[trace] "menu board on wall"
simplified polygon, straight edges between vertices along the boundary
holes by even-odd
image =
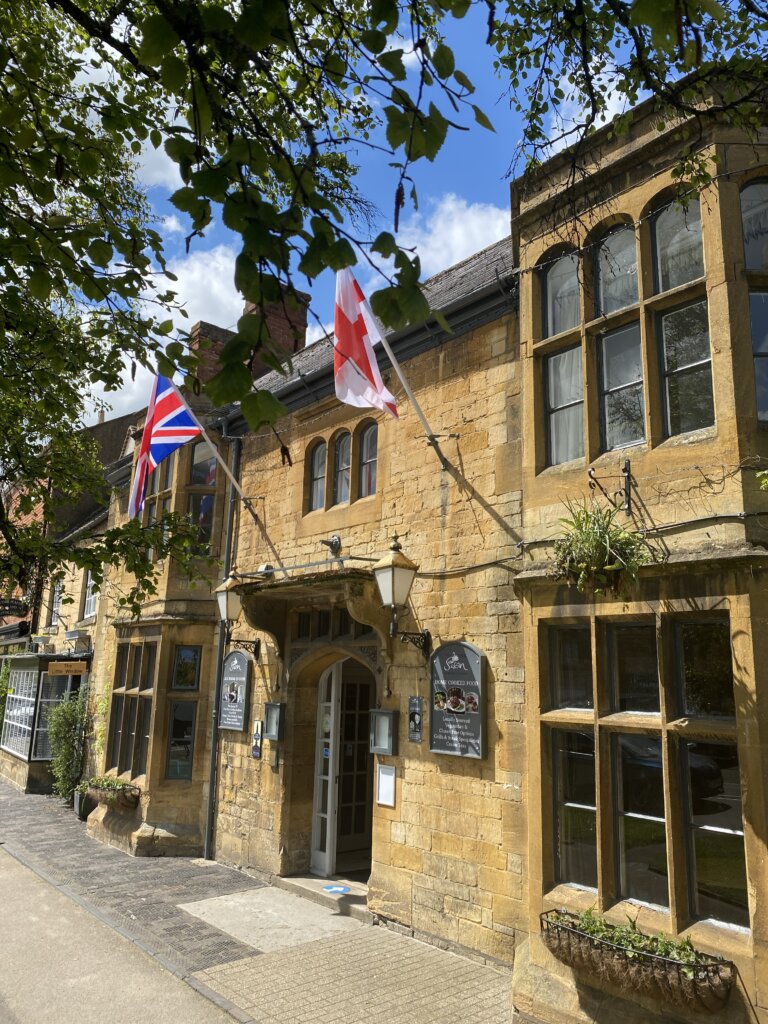
[[[430,721],[430,752],[482,759],[486,755],[485,738],[486,702],[486,656],[477,648],[465,641],[442,644],[431,657]]]
[[[224,660],[221,699],[219,710],[219,728],[242,731],[245,727],[251,661],[245,654],[236,651],[229,654]]]

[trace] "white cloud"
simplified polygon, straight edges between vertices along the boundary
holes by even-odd
[[[144,146],[138,159],[137,174],[140,183],[147,188],[158,186],[170,189],[175,191],[183,186],[178,166],[166,153],[162,144],[156,150],[149,141]]]
[[[334,328],[333,322],[323,324],[310,321],[307,326],[306,339],[306,345],[308,346],[322,339],[333,332]]]
[[[179,218],[175,214],[171,214],[164,217],[160,220],[159,225],[163,233],[170,234],[187,234],[189,229],[186,229]]]
[[[203,320],[224,328],[232,328],[243,313],[243,299],[235,289],[234,280],[235,248],[221,244],[211,249],[193,251],[189,255],[170,260],[167,268],[177,276],[177,282],[168,282],[168,286],[177,293],[178,299],[186,308],[189,318],[175,317],[176,326],[186,331],[198,321]]]
[[[471,203],[453,193],[448,193],[429,201],[427,212],[419,211],[409,217],[401,224],[397,239],[401,246],[416,249],[421,260],[423,278],[430,277],[504,237],[510,232],[510,217],[508,209],[481,202]]]
[[[566,98],[557,105],[549,119],[548,130],[553,140],[548,148],[548,155],[553,155],[577,141],[580,133],[574,130],[584,124],[587,114],[588,98],[580,92],[574,92],[572,87],[564,77],[560,83],[560,87],[566,94]],[[601,93],[606,105],[602,114],[596,119],[595,127],[601,127],[609,123],[617,116],[625,112],[628,106],[626,96],[612,89],[606,76],[597,75],[594,80],[596,89]]]

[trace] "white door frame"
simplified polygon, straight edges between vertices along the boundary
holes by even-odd
[[[321,675],[318,686],[318,709],[317,713],[311,857],[310,872],[328,878],[334,873],[336,858],[339,737],[342,667],[346,657],[336,662]],[[325,821],[325,848],[321,850],[322,828]],[[325,808],[323,804],[323,782],[327,782]],[[331,691],[327,694],[329,681]],[[330,696],[330,700],[325,700],[326,695]]]

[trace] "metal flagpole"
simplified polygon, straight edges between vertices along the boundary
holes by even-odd
[[[427,435],[428,443],[436,452],[441,463],[443,470],[447,469],[447,461],[441,450],[436,436],[433,432],[418,402],[413,393],[402,369],[382,331],[379,334],[382,346],[398,376],[409,400],[414,408]]]

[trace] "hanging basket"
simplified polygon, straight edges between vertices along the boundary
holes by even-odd
[[[727,1003],[735,979],[735,968],[732,962],[701,952],[696,952],[696,962],[689,963],[615,944],[605,939],[594,936],[579,928],[577,915],[561,911],[547,911],[540,915],[542,941],[552,954],[563,963],[594,978],[637,994],[649,996],[689,1010],[717,1012]]]

